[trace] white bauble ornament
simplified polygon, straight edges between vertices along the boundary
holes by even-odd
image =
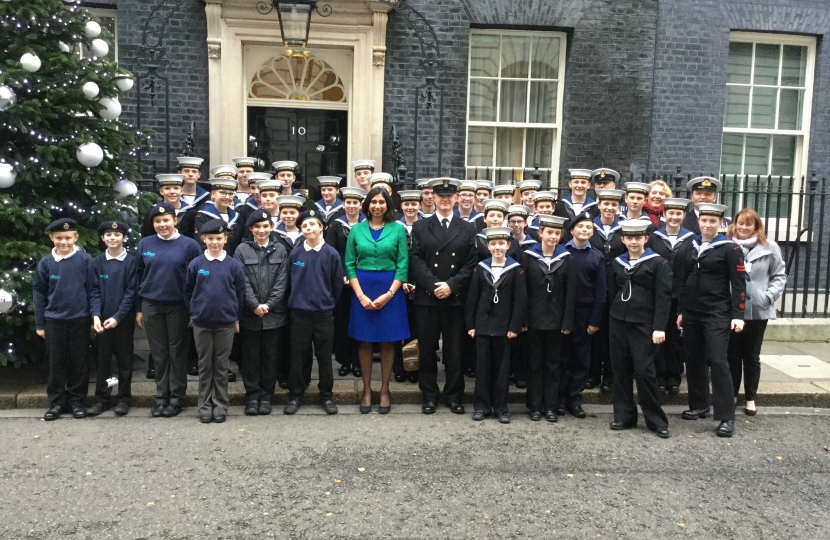
[[[109,50],[108,44],[104,40],[100,39],[93,39],[90,50],[92,56],[99,58],[103,58],[108,54]]]
[[[4,111],[14,105],[16,101],[16,95],[13,90],[9,87],[5,85],[0,85],[0,111]]]
[[[102,148],[97,143],[85,143],[80,146],[77,151],[76,156],[79,162],[86,167],[95,167],[100,164],[104,157]]]
[[[12,292],[7,291],[3,289],[0,289],[0,314],[5,314],[12,310],[16,304],[16,295]]]
[[[114,187],[117,194],[117,198],[123,198],[129,196],[135,195],[138,190],[136,184],[131,181],[127,180],[119,180]]]
[[[69,45],[63,42],[59,42],[59,47],[61,51],[65,53],[69,53],[70,51],[71,50]]]
[[[101,107],[99,112],[102,118],[109,120],[115,120],[120,116],[122,109],[120,102],[117,98],[105,98],[100,99],[98,102]]]
[[[91,81],[86,83],[82,86],[82,90],[85,96],[89,99],[94,99],[99,93],[99,88],[97,84]]]
[[[101,26],[95,21],[91,21],[86,22],[85,29],[85,33],[86,37],[91,38],[97,38],[101,33]]]
[[[131,90],[134,84],[134,80],[129,77],[124,77],[122,78],[117,78],[115,81],[116,86],[123,92],[127,92],[127,91]]]
[[[30,53],[25,53],[20,59],[21,64],[24,69],[30,72],[35,72],[39,70],[41,66],[41,62],[39,58],[35,55]]]
[[[16,179],[16,173],[13,168],[11,164],[3,162],[4,163],[0,163],[0,188],[4,189],[11,187],[15,183]]]

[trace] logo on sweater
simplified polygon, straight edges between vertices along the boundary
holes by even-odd
[[[105,280],[108,279],[108,274],[100,274],[100,278]]]
[[[305,265],[305,263],[301,261],[296,261],[292,264],[295,266],[300,267],[304,267]]]
[[[142,253],[142,255],[145,257],[154,257],[155,255],[155,253],[153,252],[147,251]]]
[[[53,280],[59,280],[60,278],[60,276],[58,275],[53,275],[55,274],[51,275],[50,274],[50,279]]]
[[[210,272],[208,270],[200,269],[198,271],[199,276],[200,275],[208,276]]]

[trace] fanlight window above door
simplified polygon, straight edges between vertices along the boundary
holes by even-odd
[[[313,56],[296,55],[291,57],[277,56],[267,61],[257,70],[250,83],[249,98],[273,99],[302,101],[323,101],[344,103],[347,101],[345,88],[343,82],[329,64]]]

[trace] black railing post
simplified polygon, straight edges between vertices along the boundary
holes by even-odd
[[[802,312],[802,318],[807,318],[809,282],[810,274],[809,270],[812,252],[812,246],[814,239],[812,235],[814,212],[814,202],[817,185],[816,172],[812,171],[811,177],[809,181],[810,187],[808,202],[808,214],[806,227],[807,235],[803,283]],[[820,228],[819,230],[819,238],[820,236]]]

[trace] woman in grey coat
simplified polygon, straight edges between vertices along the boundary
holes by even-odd
[[[786,269],[780,248],[776,243],[766,238],[763,223],[756,211],[752,209],[744,209],[738,212],[728,229],[727,235],[743,249],[746,278],[745,326],[741,333],[731,333],[728,351],[728,357],[734,388],[734,394],[737,399],[743,371],[744,391],[746,400],[745,413],[750,416],[756,415],[755,399],[761,372],[760,353],[764,335],[768,320],[777,318],[774,303],[782,294],[787,281]]]

